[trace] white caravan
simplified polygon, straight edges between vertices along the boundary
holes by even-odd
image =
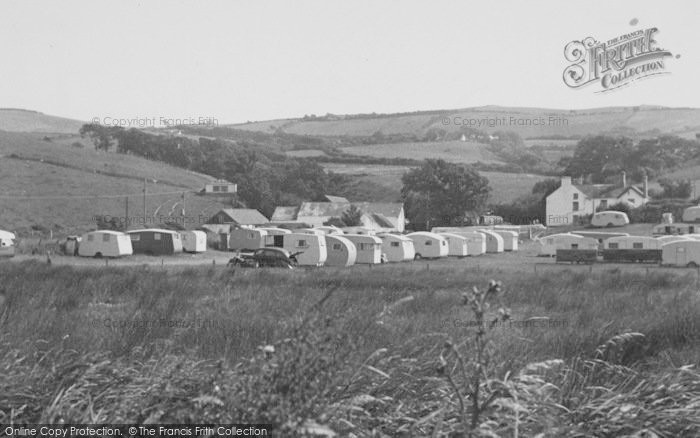
[[[518,251],[519,236],[518,232],[504,229],[494,229],[493,232],[501,236],[504,242],[504,251]]]
[[[594,214],[591,219],[591,225],[597,227],[611,227],[616,226],[616,227],[628,225],[630,222],[628,217],[626,213],[617,211],[602,211]]]
[[[700,206],[693,206],[685,209],[682,215],[682,222],[689,222],[693,223],[696,222],[700,222]]]
[[[539,256],[556,256],[556,249],[598,249],[598,240],[589,237],[585,237],[569,233],[562,233],[560,234],[555,234],[543,237],[539,240],[541,245]]]
[[[662,247],[662,264],[666,265],[677,266],[700,267],[700,241],[691,239],[686,239],[664,244]]]
[[[620,236],[616,237],[611,237],[603,241],[604,249],[660,249],[662,244],[663,243],[656,238],[648,236]]]
[[[381,234],[377,237],[380,237],[382,241],[382,251],[385,255],[388,262],[399,262],[413,260],[415,256],[414,242],[408,236],[393,234]]]
[[[468,242],[466,237],[462,236],[452,233],[437,233],[441,236],[447,240],[448,246],[448,256],[464,257],[468,255]]]
[[[185,252],[194,253],[205,252],[207,248],[207,237],[205,231],[195,230],[191,230],[187,231],[180,231],[183,249]]]
[[[223,234],[225,242],[224,250],[239,251],[250,251],[261,248],[266,246],[268,232],[262,229],[246,228],[240,228],[238,229],[233,229],[227,234]]]
[[[448,257],[449,251],[447,240],[442,236],[436,233],[428,232],[415,232],[407,235],[414,242],[415,254],[415,259],[428,258],[433,258]]]
[[[504,241],[502,237],[498,234],[492,230],[482,230],[477,231],[485,235],[486,239],[486,249],[487,253],[500,253],[504,251]]]
[[[15,255],[15,246],[14,242],[16,238],[15,234],[11,232],[0,230],[0,257],[4,256],[11,257]]]
[[[355,264],[378,264],[382,262],[382,241],[379,237],[372,235],[348,234],[344,234],[343,237],[352,242],[355,246],[357,254]]]
[[[283,248],[293,254],[300,253],[296,257],[299,265],[306,266],[323,266],[327,258],[326,236],[322,235],[306,233],[290,233],[282,235],[283,239]]]
[[[327,257],[325,262],[325,266],[341,266],[343,267],[355,264],[357,257],[357,251],[355,245],[348,239],[340,235],[326,235]]]
[[[86,233],[82,237],[78,252],[78,256],[89,257],[118,257],[132,255],[133,251],[130,236],[121,232],[109,230],[99,230]]]

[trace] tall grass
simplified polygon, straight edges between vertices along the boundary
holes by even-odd
[[[700,435],[700,326],[700,301],[694,279],[674,273],[652,273],[642,278],[614,271],[585,274],[567,272],[557,277],[517,273],[505,274],[487,270],[421,271],[402,268],[304,271],[242,270],[208,267],[167,270],[147,267],[82,269],[27,262],[0,264],[0,276],[6,297],[0,316],[0,422],[270,422],[285,436],[304,435],[329,428],[340,434],[425,436],[451,433],[502,436],[627,436],[645,430],[664,437]],[[474,336],[474,317],[461,306],[463,292],[487,283],[496,273],[504,288],[503,302],[511,309],[511,323],[503,322],[489,331],[490,374],[480,394],[500,394],[480,416],[476,430],[462,421],[460,402],[449,382],[435,371],[446,339],[461,348]]]

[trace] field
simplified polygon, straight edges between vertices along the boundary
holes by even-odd
[[[374,158],[408,158],[422,160],[427,158],[442,159],[447,161],[467,164],[476,162],[491,163],[502,163],[498,158],[487,150],[487,146],[481,143],[471,142],[452,141],[448,142],[407,143],[391,144],[383,144],[347,147],[341,148],[342,152],[354,155],[366,156]]]
[[[510,307],[510,321],[501,322],[486,331],[491,359],[483,364],[479,396],[483,409],[477,416],[477,436],[579,436],[623,436],[646,430],[661,436],[688,437],[700,434],[700,386],[699,309],[695,271],[650,272],[642,282],[637,274],[613,268],[591,271],[562,267],[556,272],[520,272],[496,266],[475,266],[467,260],[438,263],[313,270],[230,270],[221,266],[69,267],[36,262],[0,263],[5,298],[0,317],[0,423],[73,422],[107,423],[148,422],[270,423],[284,436],[310,436],[309,430],[332,430],[343,436],[434,436],[465,433],[472,425],[472,403],[462,403],[474,376],[477,317],[464,305],[462,295],[476,286],[483,290],[491,278],[502,281],[503,293],[489,298],[494,307],[486,311],[487,320],[498,315],[499,306]]]

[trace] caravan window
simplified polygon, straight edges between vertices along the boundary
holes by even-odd
[[[110,240],[110,235],[108,234],[103,234],[103,242],[109,242]]]
[[[249,232],[249,239],[255,239],[255,233],[251,232],[250,234]]]
[[[547,239],[547,243],[548,245],[552,245],[554,243],[552,238],[548,238],[550,239]]]
[[[425,242],[426,247],[427,246],[431,246],[432,245],[432,241],[429,240]]]
[[[612,242],[610,243],[609,244],[609,249],[617,249],[619,248],[619,244],[616,242]]]
[[[642,249],[643,247],[643,243],[641,242],[634,242],[633,244],[633,248],[636,249]]]
[[[392,247],[398,247],[400,246],[399,243],[400,242],[391,242],[390,245]]]
[[[161,233],[154,233],[154,240],[161,240]]]
[[[88,237],[88,239],[86,240],[90,241],[94,241],[94,236],[93,234],[89,234]]]
[[[441,241],[442,246],[446,246],[447,244],[448,243],[444,240]]]
[[[297,247],[307,247],[308,245],[306,241],[307,240],[298,240],[297,243]]]
[[[131,241],[140,241],[140,234],[132,234],[130,235]]]
[[[341,248],[341,244],[337,243],[334,243],[332,249],[335,250],[339,251],[343,248]]]
[[[578,244],[576,243],[572,243],[571,245],[571,249],[578,249]]]

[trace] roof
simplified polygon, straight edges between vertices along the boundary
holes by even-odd
[[[109,230],[94,230],[96,231],[91,231],[85,234],[87,234],[98,233],[114,235],[122,235],[126,233],[124,233],[119,231]]]
[[[337,196],[328,195],[324,195],[324,198],[329,202],[334,202],[349,203],[349,202],[346,198]]]
[[[222,209],[213,216],[212,217],[219,215],[221,213],[225,214],[230,220],[232,222],[242,225],[252,225],[265,224],[269,222],[269,220],[257,210],[253,209]]]
[[[600,197],[600,195],[615,188],[614,186],[607,184],[571,184],[580,191],[584,193],[587,197],[592,198]]]
[[[275,208],[270,221],[292,221],[296,220],[300,207],[298,206],[280,206]]]
[[[344,212],[348,209],[350,205],[354,205],[364,213],[370,215],[378,214],[384,216],[385,220],[389,218],[398,218],[399,215],[403,208],[403,203],[383,203],[361,202],[357,203],[337,202],[305,202],[300,205],[297,217],[341,217]],[[393,224],[389,224],[388,227],[393,227]]]
[[[395,226],[383,215],[374,213],[370,215],[372,219],[375,223],[383,228],[392,228]]]
[[[174,230],[158,229],[154,228],[152,229],[145,229],[131,230],[127,231],[127,234],[139,233],[146,232],[155,232],[167,234],[176,234],[179,232]]]

